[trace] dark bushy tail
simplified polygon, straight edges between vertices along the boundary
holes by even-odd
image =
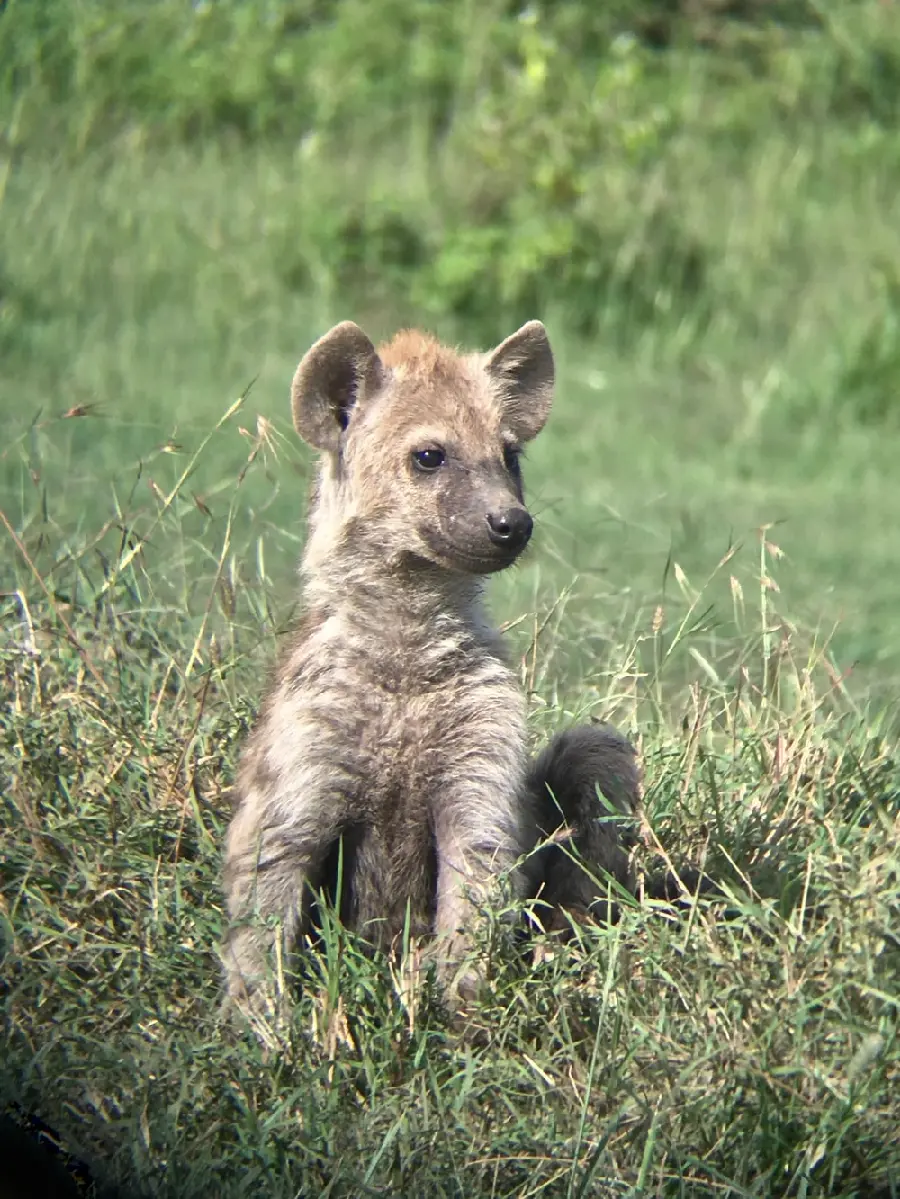
[[[607,725],[584,725],[557,734],[532,763],[527,784],[537,842],[551,841],[532,855],[528,865],[530,892],[551,906],[550,925],[566,924],[565,911],[577,918],[612,918],[608,905],[610,889],[606,874],[628,890],[633,888],[628,851],[634,841],[634,818],[639,811],[642,794],[641,773],[637,753],[629,740]]]
[[[544,921],[549,928],[568,928],[569,919],[614,921],[618,916],[613,882],[633,895],[637,889],[629,854],[636,841],[636,823],[643,795],[641,767],[635,748],[623,735],[608,725],[583,725],[557,734],[531,764],[527,784],[537,844],[550,840],[530,857],[527,868],[529,892],[551,907]],[[676,902],[691,894],[710,894],[716,887],[696,870],[686,869],[676,874],[668,872],[644,880],[642,894],[652,899]]]

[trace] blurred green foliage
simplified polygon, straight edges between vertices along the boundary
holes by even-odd
[[[591,334],[607,313],[606,333],[625,340],[652,324],[702,326],[723,297],[710,277],[712,248],[691,223],[674,180],[685,140],[704,138],[728,160],[764,122],[806,131],[816,122],[840,123],[863,144],[892,129],[900,106],[900,27],[892,5],[873,0],[635,0],[601,4],[386,0],[376,10],[362,0],[122,0],[113,6],[100,0],[7,0],[0,18],[0,110],[8,148],[61,144],[71,153],[124,138],[143,143],[277,139],[302,173],[322,175],[321,205],[305,219],[304,239],[289,237],[279,264],[287,285],[303,288],[324,274],[342,292],[351,287],[375,299],[403,295],[419,313],[449,314],[491,336],[548,303],[561,306],[577,331]],[[336,161],[357,163],[354,174],[334,168]]]

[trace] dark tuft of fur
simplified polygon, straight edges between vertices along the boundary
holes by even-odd
[[[547,842],[530,857],[527,868],[530,893],[549,905],[548,928],[560,930],[568,929],[570,920],[615,922],[618,917],[617,892],[638,893],[629,853],[636,843],[636,821],[642,800],[642,782],[638,756],[632,744],[611,726],[587,724],[559,733],[531,764],[528,781],[537,842]],[[648,899],[681,904],[696,895],[712,896],[719,892],[714,883],[697,869],[687,868],[651,876],[643,881],[639,891]]]
[[[677,873],[670,871],[649,877],[644,883],[643,894],[653,900],[677,904],[686,903],[694,897],[716,898],[723,896],[720,887],[710,878],[701,871],[691,867],[680,868]]]
[[[634,819],[641,801],[641,774],[635,749],[627,739],[607,725],[580,726],[558,734],[532,763],[527,783],[538,841],[548,841],[530,859],[528,868],[531,891],[565,918],[564,913],[609,919],[613,914],[608,908],[610,885],[607,875],[622,888],[633,889],[628,850],[634,842]]]

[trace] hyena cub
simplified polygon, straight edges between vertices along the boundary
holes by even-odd
[[[442,981],[465,998],[478,978],[461,972],[477,917],[502,874],[518,889],[560,907],[590,908],[602,891],[559,844],[546,845],[517,867],[517,861],[554,832],[583,855],[596,873],[627,881],[628,858],[597,796],[597,786],[623,812],[632,812],[640,797],[639,771],[633,747],[609,727],[583,727],[560,734],[532,764],[527,760],[524,698],[482,604],[484,578],[515,563],[530,540],[533,520],[524,504],[519,453],[546,422],[553,394],[554,361],[544,326],[533,320],[488,354],[459,354],[418,332],[404,331],[378,351],[355,323],[340,323],[308,350],[293,379],[292,408],[296,430],[321,456],[302,568],[305,613],[246,746],[236,785],[237,805],[226,840],[225,889],[231,925],[224,953],[229,993],[238,1001],[253,997],[272,974],[272,948],[290,953],[309,926],[317,892],[329,897],[343,922],[386,948],[409,926],[412,935],[429,935]]]

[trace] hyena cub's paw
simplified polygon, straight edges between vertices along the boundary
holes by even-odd
[[[261,1040],[265,1042],[278,1037],[289,1025],[292,1005],[288,982],[280,971],[273,969],[275,956],[273,937],[260,937],[259,930],[247,925],[239,925],[230,930],[221,949],[221,960],[225,979],[226,995],[222,1005],[222,1015],[251,1025]]]
[[[485,971],[469,938],[462,934],[437,936],[425,948],[422,955],[422,966],[434,966],[436,980],[444,1003],[451,1015],[458,1015],[478,999],[485,986]]]
[[[219,1015],[223,1023],[232,1025],[236,1030],[243,1031],[249,1027],[266,1052],[279,1051],[289,1040],[292,1010],[289,998],[271,986],[262,985],[241,991],[229,991],[222,1001]]]

